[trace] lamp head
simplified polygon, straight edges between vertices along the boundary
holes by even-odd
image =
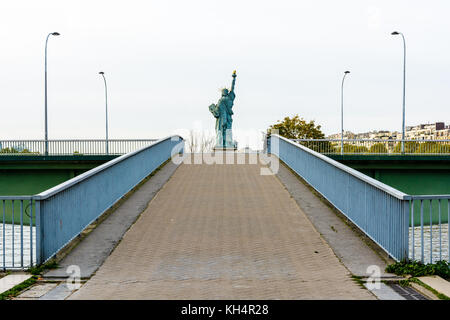
[[[350,73],[350,71],[346,71],[343,73],[348,74]]]
[[[400,33],[396,31],[395,31],[390,34],[392,35],[399,35]]]
[[[105,73],[102,71],[100,72],[98,73],[102,75]]]
[[[53,32],[52,35],[54,36],[58,36],[61,34],[57,32]]]

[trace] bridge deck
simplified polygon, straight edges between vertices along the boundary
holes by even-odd
[[[76,299],[374,299],[373,295],[352,280],[348,271],[340,262],[307,218],[275,176],[263,176],[259,174],[260,165],[189,165],[183,164],[152,201],[137,221],[128,231],[120,243],[92,278],[69,298]]]

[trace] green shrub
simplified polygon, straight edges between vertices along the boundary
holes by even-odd
[[[376,143],[371,146],[369,150],[369,153],[373,153],[386,154],[388,153],[388,149],[386,147],[384,143]]]
[[[431,275],[437,275],[445,279],[450,279],[450,264],[446,261],[439,261],[433,264],[424,264],[420,262],[416,261],[402,261],[390,265],[386,267],[386,272],[393,273],[397,275],[410,275],[414,277],[426,276]]]

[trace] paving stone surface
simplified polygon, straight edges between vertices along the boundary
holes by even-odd
[[[71,287],[70,289],[65,282],[62,282],[55,287],[53,288],[45,294],[40,297],[39,296],[39,300],[64,300],[74,291]]]
[[[137,221],[133,224],[119,244],[91,279],[72,295],[69,299],[376,299],[371,293],[352,280],[349,273],[276,177],[260,175],[260,165],[192,165],[182,164],[171,178],[153,199]]]
[[[388,277],[395,278],[395,274],[386,273],[385,270],[387,263],[378,255],[340,218],[328,206],[309,190],[307,186],[301,182],[297,176],[283,164],[280,164],[277,176],[297,203],[302,210],[310,220],[339,258],[350,271],[354,275],[365,277],[370,276],[372,272],[370,268],[377,266],[381,277]]]
[[[20,294],[16,299],[20,300],[21,299],[34,299],[42,297],[44,295],[57,286],[57,283],[37,283],[37,284],[31,287],[27,290]]]

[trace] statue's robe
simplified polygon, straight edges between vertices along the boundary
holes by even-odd
[[[232,110],[233,103],[235,98],[235,93],[232,91],[231,90],[227,96],[226,107],[227,105],[227,123],[226,128],[230,130],[231,130],[232,126],[232,115],[234,114]]]
[[[227,96],[222,96],[217,104],[212,104],[208,107],[210,111],[216,119],[216,127],[215,125],[217,146],[226,147],[232,145],[232,141],[228,141],[226,131],[229,130],[228,135],[232,136],[231,135],[232,121],[232,117],[233,113],[232,108],[235,95],[233,91],[230,91]]]

